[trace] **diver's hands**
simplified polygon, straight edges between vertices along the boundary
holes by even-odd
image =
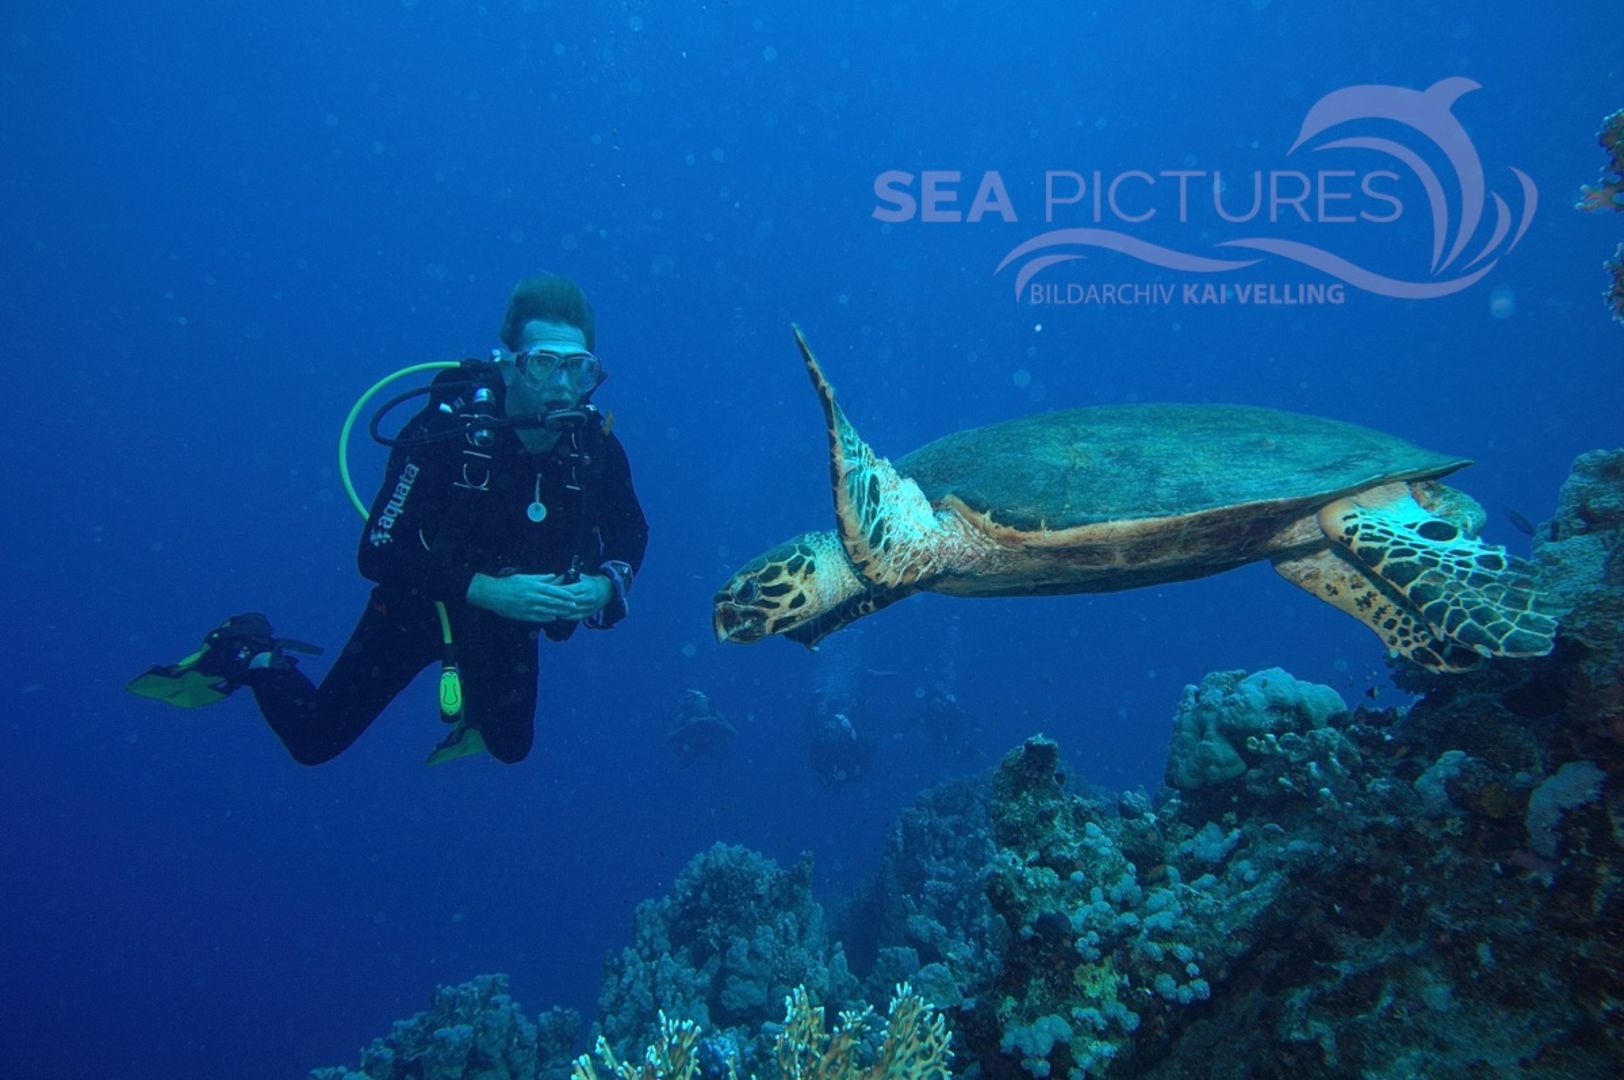
[[[566,584],[560,574],[519,574],[497,577],[476,573],[470,583],[466,596],[468,603],[516,621],[535,623],[583,620],[601,610],[613,596],[613,587],[608,578],[600,575],[584,575],[575,582]]]

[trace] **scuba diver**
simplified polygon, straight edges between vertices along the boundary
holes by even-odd
[[[813,681],[805,723],[808,740],[808,764],[826,786],[838,788],[856,781],[869,771],[876,748],[873,738],[860,737],[851,717],[860,713],[859,703],[865,699],[865,677],[869,671],[863,663],[864,639],[860,631],[820,645],[816,655]]]
[[[874,743],[859,736],[849,716],[844,712],[836,712],[813,721],[808,757],[809,765],[825,784],[831,787],[840,787],[860,779],[870,770],[875,749]]]
[[[451,732],[429,757],[429,765],[483,750],[504,763],[519,762],[531,749],[537,700],[538,638],[563,642],[581,625],[604,630],[626,616],[631,583],[643,560],[648,533],[623,447],[590,397],[606,377],[595,353],[594,313],[578,284],[543,273],[523,280],[513,290],[500,333],[508,355],[403,369],[374,386],[352,411],[341,438],[341,463],[353,503],[362,510],[343,461],[350,426],[371,396],[394,378],[428,368],[441,369],[430,387],[397,396],[379,409],[372,422],[372,436],[391,447],[385,480],[370,506],[359,544],[359,570],[376,585],[352,635],[318,688],[298,668],[294,652],[320,652],[315,646],[276,636],[264,614],[235,615],[208,634],[198,652],[175,665],[154,668],[130,683],[131,691],[188,707],[214,703],[247,685],[272,729],[300,764],[323,763],[343,752],[426,666],[441,660],[440,705]],[[393,440],[378,434],[378,423],[393,406],[426,392],[429,401]]]
[[[709,756],[718,761],[726,761],[731,741],[738,731],[721,712],[712,706],[706,693],[696,689],[685,689],[680,700],[677,723],[666,732],[666,743],[684,764],[690,764],[702,756]]]

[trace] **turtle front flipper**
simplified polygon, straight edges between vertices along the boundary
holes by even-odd
[[[792,328],[825,415],[831,454],[831,477],[839,535],[854,571],[881,589],[904,588],[934,576],[942,570],[943,530],[935,510],[916,482],[902,475],[861,438],[836,401],[836,395],[798,325]]]
[[[1377,582],[1399,596],[1435,638],[1489,657],[1520,657],[1546,655],[1554,647],[1557,607],[1541,596],[1532,564],[1509,555],[1503,548],[1484,544],[1455,522],[1422,507],[1407,484],[1392,482],[1336,501],[1319,510],[1318,521],[1324,533]]]
[[[1365,624],[1382,639],[1391,654],[1401,655],[1433,671],[1457,673],[1479,667],[1484,660],[1477,652],[1437,637],[1403,599],[1387,592],[1347,556],[1330,547],[1323,547],[1307,555],[1275,560],[1275,570],[1288,580]]]

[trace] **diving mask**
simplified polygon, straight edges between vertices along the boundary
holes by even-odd
[[[540,389],[548,385],[557,375],[578,397],[589,393],[601,383],[603,376],[602,364],[593,353],[586,351],[559,352],[542,346],[517,353],[514,360],[518,372],[532,388]]]

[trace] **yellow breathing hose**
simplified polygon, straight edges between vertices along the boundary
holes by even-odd
[[[341,482],[350,501],[364,522],[369,518],[368,508],[358,495],[350,474],[348,463],[348,446],[353,427],[368,403],[384,388],[399,379],[425,372],[462,367],[458,361],[441,361],[418,364],[403,368],[379,380],[357,400],[343,423],[339,437],[338,460]],[[462,707],[462,689],[458,669],[453,661],[446,659],[442,664],[438,693],[441,716],[448,722],[460,722]],[[449,659],[453,643],[448,613],[443,602],[435,600],[435,606],[441,625],[443,642]]]

